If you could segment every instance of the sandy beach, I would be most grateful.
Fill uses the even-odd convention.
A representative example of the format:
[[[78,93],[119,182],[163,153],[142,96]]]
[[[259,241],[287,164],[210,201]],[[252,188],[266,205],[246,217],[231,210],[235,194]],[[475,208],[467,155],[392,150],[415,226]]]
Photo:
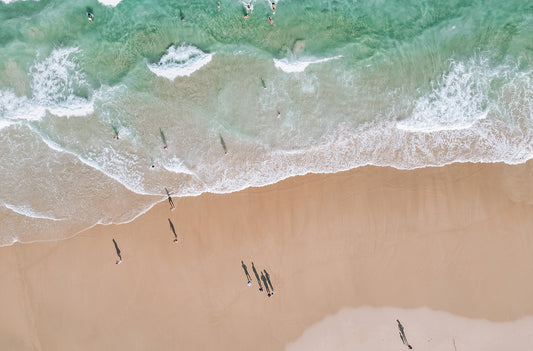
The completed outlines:
[[[501,350],[503,345],[513,350],[531,350],[533,337],[533,161],[523,165],[483,164],[460,164],[407,171],[369,166],[338,174],[297,176],[270,186],[221,195],[208,194],[189,198],[173,198],[176,208],[172,212],[165,201],[131,223],[117,226],[98,226],[67,240],[0,247],[0,350],[332,350],[336,349],[395,350],[407,349],[399,337],[396,319],[401,320],[413,349],[444,350]],[[258,272],[268,271],[275,294],[271,297],[260,291],[252,269],[252,261]],[[120,249],[123,262],[118,265],[113,238]],[[252,286],[248,286],[241,259],[252,278]],[[175,227],[178,243],[174,243],[169,218]]]

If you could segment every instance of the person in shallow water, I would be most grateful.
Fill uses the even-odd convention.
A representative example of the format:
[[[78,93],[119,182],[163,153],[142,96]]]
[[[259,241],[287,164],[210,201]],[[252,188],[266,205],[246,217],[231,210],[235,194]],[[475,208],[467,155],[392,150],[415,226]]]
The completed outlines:
[[[93,22],[94,20],[94,16],[91,12],[87,12],[87,15],[90,22]]]

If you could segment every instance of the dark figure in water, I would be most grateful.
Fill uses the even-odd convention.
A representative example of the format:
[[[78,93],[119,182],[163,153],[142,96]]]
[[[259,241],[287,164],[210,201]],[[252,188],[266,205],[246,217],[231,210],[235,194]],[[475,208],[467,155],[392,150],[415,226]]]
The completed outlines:
[[[114,132],[114,136],[113,138],[114,140],[118,140],[119,138],[119,133],[118,128],[114,125],[112,125],[112,128]]]
[[[166,187],[165,189],[168,197],[169,205],[170,203],[170,208],[171,210],[175,208],[173,201],[169,192]]]
[[[241,263],[247,279],[248,280],[247,284],[249,285],[247,286],[251,286],[251,281],[252,279],[248,272],[247,267],[241,259]]]
[[[175,243],[179,242],[178,241],[177,235],[173,224],[170,219],[169,217],[168,219],[170,226],[172,232],[175,238],[173,241]]]
[[[274,293],[274,289],[271,283],[270,276],[266,270],[264,270],[264,273],[269,286],[270,286],[271,294],[272,296]]]
[[[221,144],[224,150],[225,155],[226,154],[228,153],[226,145],[224,140],[222,136],[221,135],[220,133],[219,135]]]
[[[160,135],[164,146],[163,147],[164,150],[168,150],[168,148],[166,138],[164,133],[160,127]]]
[[[120,264],[122,262],[121,253],[121,252],[114,238],[112,240],[114,244],[116,251],[117,254],[119,258],[116,262],[116,264]]]
[[[262,271],[261,273],[261,279],[263,282],[263,283],[265,286],[267,292],[267,296],[270,297],[271,295],[270,291],[269,286],[265,277]]]
[[[263,290],[262,286],[261,281],[255,267],[253,261],[252,263],[252,269],[256,278],[258,282],[259,287],[259,291],[262,292]]]
[[[400,336],[403,343],[410,349],[412,349],[412,347],[408,342],[406,338],[403,326],[400,322],[401,321],[397,320],[399,331]]]
[[[94,20],[94,14],[90,12],[87,12],[88,20],[91,22],[95,21]]]
[[[180,19],[183,23],[185,21],[185,17],[181,9],[180,10]]]

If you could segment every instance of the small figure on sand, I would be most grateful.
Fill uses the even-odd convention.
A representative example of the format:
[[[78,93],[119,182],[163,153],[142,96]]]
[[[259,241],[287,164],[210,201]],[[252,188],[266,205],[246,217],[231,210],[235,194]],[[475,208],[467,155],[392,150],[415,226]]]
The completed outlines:
[[[277,115],[278,120],[279,119],[281,115],[281,114],[278,110]]]
[[[168,198],[169,204],[170,204],[170,208],[172,211],[175,207],[173,201],[169,192],[167,188],[165,188]]]
[[[241,264],[246,276],[247,280],[247,285],[250,286],[251,286],[251,279],[252,281],[251,277],[248,272],[247,267],[241,259]]]
[[[267,282],[270,287],[271,293],[271,295],[274,295],[274,289],[271,282],[270,277],[270,276],[266,270],[264,270],[264,272]]]
[[[222,146],[224,150],[224,153],[227,154],[228,154],[227,148],[224,140],[222,136],[221,135],[220,133],[219,135],[220,141]]]
[[[161,139],[163,143],[163,148],[164,150],[168,150],[168,148],[165,135],[161,128],[160,129],[160,133]]]
[[[412,347],[408,342],[406,338],[403,326],[400,322],[401,321],[397,320],[399,331],[400,336],[403,343],[410,349],[412,349]]]
[[[259,287],[259,291],[262,292],[263,290],[262,286],[261,281],[255,267],[253,261],[252,264],[252,269],[256,278],[256,279],[258,282]]]
[[[170,219],[169,217],[168,219],[170,226],[170,228],[174,236],[174,238],[173,242],[176,243],[178,242],[177,234],[176,233],[175,228],[171,220]]]
[[[117,254],[119,258],[116,262],[116,264],[120,264],[122,262],[121,253],[119,248],[114,238],[112,240],[114,244],[116,251]]]
[[[271,17],[269,15],[268,19],[271,25],[274,25],[274,23]]]
[[[272,294],[270,292],[269,286],[267,282],[266,278],[263,273],[262,271],[261,273],[261,280],[263,281],[263,285],[264,284],[267,291],[267,296],[270,297],[271,297]]]

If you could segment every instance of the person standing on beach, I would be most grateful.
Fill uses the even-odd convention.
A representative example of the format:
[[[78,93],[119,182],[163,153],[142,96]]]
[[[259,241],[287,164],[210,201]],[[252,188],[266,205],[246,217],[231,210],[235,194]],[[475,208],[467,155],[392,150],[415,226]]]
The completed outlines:
[[[250,286],[251,286],[251,279],[252,281],[251,277],[248,272],[247,267],[241,259],[241,263],[247,279],[248,280],[247,285]]]
[[[271,295],[270,291],[269,286],[265,277],[262,271],[261,273],[261,279],[263,282],[263,283],[265,286],[267,292],[267,296],[270,297]]]
[[[264,272],[266,279],[267,282],[270,287],[271,293],[272,296],[274,293],[274,289],[271,283],[270,276],[266,270],[265,268]]]
[[[399,328],[399,332],[401,339],[404,344],[405,345],[410,349],[412,349],[412,347],[408,342],[406,338],[403,326],[397,318],[398,328]]]
[[[120,264],[122,262],[121,253],[121,252],[114,238],[112,240],[114,244],[116,251],[117,254],[119,258],[116,262],[116,264]]]
[[[169,192],[167,189],[168,188],[165,188],[168,198],[169,204],[170,204],[170,208],[172,211],[175,207],[173,201]]]
[[[176,243],[178,242],[178,240],[176,232],[173,224],[171,220],[170,219],[169,217],[168,219],[170,226],[172,232],[174,236],[174,238],[173,242]]]
[[[253,260],[252,262],[252,268],[255,276],[258,282],[259,287],[259,291],[262,292],[263,290],[262,286],[261,281],[254,265]]]

